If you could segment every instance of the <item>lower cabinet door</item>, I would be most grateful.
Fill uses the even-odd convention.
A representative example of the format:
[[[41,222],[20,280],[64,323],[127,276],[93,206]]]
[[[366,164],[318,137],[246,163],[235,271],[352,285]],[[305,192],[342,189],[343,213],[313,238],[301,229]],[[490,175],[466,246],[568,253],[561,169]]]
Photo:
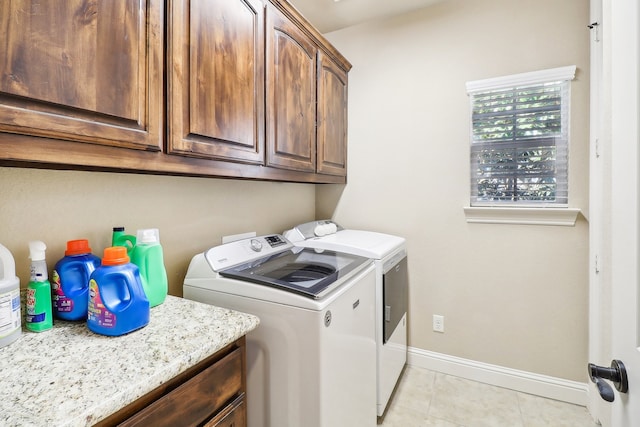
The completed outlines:
[[[244,396],[240,396],[240,397],[211,420],[203,426],[206,427],[242,427],[246,426],[246,405],[244,400]]]
[[[194,426],[201,425],[213,416],[226,410],[226,405],[244,397],[242,376],[243,366],[243,350],[238,348],[225,357],[166,395],[151,404],[122,423],[121,426]]]

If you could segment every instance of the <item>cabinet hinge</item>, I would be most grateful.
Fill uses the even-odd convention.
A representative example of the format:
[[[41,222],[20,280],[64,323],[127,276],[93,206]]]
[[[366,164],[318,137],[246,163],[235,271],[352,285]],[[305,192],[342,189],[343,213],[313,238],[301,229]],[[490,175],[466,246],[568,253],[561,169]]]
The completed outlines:
[[[586,26],[594,33],[594,40],[595,42],[599,42],[600,41],[599,36],[599,27],[600,23],[596,21]]]

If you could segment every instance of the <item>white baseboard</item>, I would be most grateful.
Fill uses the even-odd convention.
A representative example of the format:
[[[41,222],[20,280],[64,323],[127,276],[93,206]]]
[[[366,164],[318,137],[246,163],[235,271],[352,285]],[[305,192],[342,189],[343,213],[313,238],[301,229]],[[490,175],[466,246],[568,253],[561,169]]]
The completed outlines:
[[[579,405],[586,406],[588,399],[588,388],[586,383],[573,381],[499,366],[429,351],[409,346],[407,361],[408,365],[419,367],[446,374],[535,395]]]

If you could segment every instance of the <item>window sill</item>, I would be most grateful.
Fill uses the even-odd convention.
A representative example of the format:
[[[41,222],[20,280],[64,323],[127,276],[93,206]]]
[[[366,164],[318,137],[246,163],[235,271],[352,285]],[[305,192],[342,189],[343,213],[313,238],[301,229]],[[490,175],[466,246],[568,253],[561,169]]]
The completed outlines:
[[[537,225],[574,226],[578,215],[581,211],[576,208],[543,208],[497,207],[464,207],[465,216],[468,223],[512,224]]]

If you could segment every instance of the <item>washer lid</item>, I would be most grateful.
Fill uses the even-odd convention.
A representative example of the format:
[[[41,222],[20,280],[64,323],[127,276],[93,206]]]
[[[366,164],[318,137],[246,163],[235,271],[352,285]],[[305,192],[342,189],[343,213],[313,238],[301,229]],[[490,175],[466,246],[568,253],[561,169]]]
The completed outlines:
[[[293,292],[314,299],[320,299],[342,284],[368,264],[369,259],[355,255],[340,253],[329,250],[317,250],[306,248],[292,248],[292,249],[232,267],[218,272],[222,276],[278,288],[289,292]]]
[[[381,259],[405,245],[405,239],[401,237],[377,232],[358,230],[351,230],[345,229],[332,234],[321,237],[317,237],[295,242],[295,245],[310,248],[328,249],[333,251],[344,252],[375,259]]]

